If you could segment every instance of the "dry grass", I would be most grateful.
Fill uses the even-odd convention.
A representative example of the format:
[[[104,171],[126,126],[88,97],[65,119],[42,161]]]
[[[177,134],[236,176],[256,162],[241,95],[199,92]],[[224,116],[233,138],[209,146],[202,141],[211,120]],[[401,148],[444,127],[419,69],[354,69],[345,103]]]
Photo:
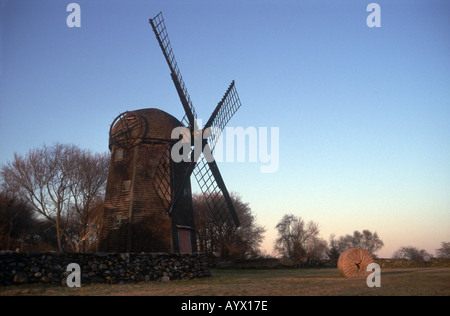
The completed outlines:
[[[80,288],[70,288],[61,286],[43,285],[28,285],[0,287],[0,295],[62,295],[105,296],[109,295],[120,296],[214,296],[293,296],[324,295],[331,296],[342,295],[346,296],[361,295],[403,296],[440,295],[446,296],[450,295],[450,268],[424,268],[420,269],[385,269],[381,271],[381,288],[367,288],[366,278],[347,279],[340,276],[337,269],[270,270],[212,270],[212,277],[208,278],[193,280],[163,282],[152,282],[133,284],[118,284],[112,285],[106,284],[84,285]]]

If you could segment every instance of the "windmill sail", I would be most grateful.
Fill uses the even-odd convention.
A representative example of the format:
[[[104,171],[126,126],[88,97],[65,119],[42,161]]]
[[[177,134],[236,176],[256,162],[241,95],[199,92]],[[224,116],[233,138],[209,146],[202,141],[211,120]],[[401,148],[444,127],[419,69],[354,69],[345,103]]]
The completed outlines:
[[[188,167],[182,184],[174,190],[170,183],[170,172],[165,168],[170,168],[170,164],[166,160],[167,154],[163,155],[154,178],[154,186],[167,211],[170,216],[183,191],[193,172],[205,197],[209,208],[215,218],[221,221],[239,226],[239,220],[233,204],[217,165],[213,158],[206,160],[204,155],[194,155],[195,148],[190,152],[191,161]],[[173,53],[173,52],[161,11],[157,16],[149,21],[155,34],[171,72],[171,76],[183,107],[186,113],[181,122],[190,128],[192,136],[202,137],[204,132],[198,133],[199,129],[196,122],[197,116]],[[235,86],[234,80],[228,88],[222,99],[216,107],[206,125],[205,130],[210,129],[211,133],[206,140],[202,139],[202,152],[207,151],[211,154],[225,126],[241,105]]]
[[[191,127],[191,131],[194,128],[197,117],[196,113],[186,87],[174,56],[162,13],[161,11],[157,16],[149,20],[163,53],[171,72],[171,76],[174,83],[184,109],[186,113],[181,122],[186,126]]]
[[[216,144],[220,137],[222,132],[229,121],[240,107],[241,107],[241,103],[235,86],[235,81],[232,81],[222,99],[218,104],[207,123],[205,125],[204,129],[211,128],[211,136],[208,137],[208,142],[212,152]]]
[[[232,201],[215,161],[207,162],[203,154],[202,157],[199,162],[198,162],[194,171],[194,175],[207,202],[209,208],[212,213],[213,217],[221,222],[224,222],[231,225],[233,223],[238,227],[241,225]]]

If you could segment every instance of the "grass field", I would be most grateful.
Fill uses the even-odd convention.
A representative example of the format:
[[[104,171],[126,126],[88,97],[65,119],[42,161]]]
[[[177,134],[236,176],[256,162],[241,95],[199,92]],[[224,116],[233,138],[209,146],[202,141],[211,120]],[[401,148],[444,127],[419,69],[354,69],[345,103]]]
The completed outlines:
[[[69,288],[64,286],[48,285],[27,285],[0,287],[0,296],[33,295],[63,295],[104,296],[108,295],[121,296],[244,296],[303,296],[314,295],[337,296],[371,295],[392,296],[410,296],[433,295],[450,296],[450,268],[418,268],[416,269],[386,269],[381,271],[381,288],[367,288],[366,278],[347,279],[340,276],[337,269],[304,269],[274,270],[212,270],[212,277],[201,279],[165,282],[151,282],[132,284],[103,284],[83,285],[79,288]]]

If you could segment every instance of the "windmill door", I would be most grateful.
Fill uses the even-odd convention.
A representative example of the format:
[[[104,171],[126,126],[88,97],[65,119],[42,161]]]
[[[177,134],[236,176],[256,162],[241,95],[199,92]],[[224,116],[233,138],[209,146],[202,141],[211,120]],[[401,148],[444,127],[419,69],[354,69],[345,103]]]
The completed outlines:
[[[185,254],[190,254],[192,253],[191,236],[191,230],[189,229],[185,229],[181,228],[178,230],[179,244],[180,253]]]

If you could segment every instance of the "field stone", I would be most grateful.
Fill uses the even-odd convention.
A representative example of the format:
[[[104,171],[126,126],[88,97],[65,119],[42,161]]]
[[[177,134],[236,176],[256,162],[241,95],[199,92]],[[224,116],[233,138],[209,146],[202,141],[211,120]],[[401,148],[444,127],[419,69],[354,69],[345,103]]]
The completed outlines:
[[[27,274],[26,274],[22,272],[18,272],[14,275],[13,282],[16,284],[24,284],[28,283],[28,278]]]

